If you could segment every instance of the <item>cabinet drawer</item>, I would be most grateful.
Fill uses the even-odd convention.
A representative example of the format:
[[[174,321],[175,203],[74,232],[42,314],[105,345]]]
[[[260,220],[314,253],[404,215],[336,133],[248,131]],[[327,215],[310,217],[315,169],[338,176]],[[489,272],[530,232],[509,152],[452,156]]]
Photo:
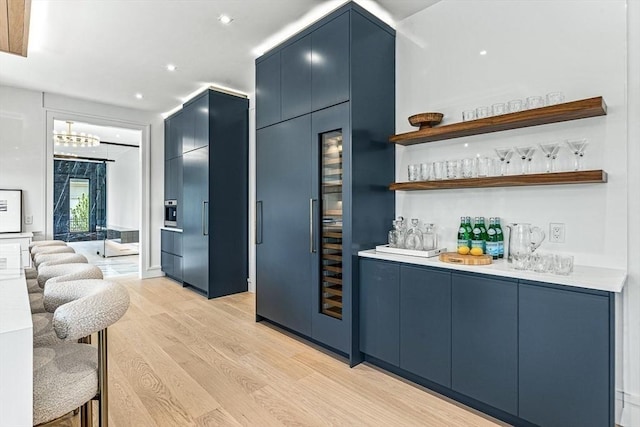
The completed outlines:
[[[182,233],[174,231],[161,230],[161,251],[175,255],[182,256],[183,252],[182,237]]]

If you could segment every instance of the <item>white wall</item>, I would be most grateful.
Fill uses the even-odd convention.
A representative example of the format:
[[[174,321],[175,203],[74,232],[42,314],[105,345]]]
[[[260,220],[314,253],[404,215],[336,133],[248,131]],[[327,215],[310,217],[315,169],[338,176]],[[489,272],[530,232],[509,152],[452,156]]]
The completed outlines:
[[[561,90],[568,101],[602,95],[609,107],[607,116],[398,148],[396,152],[396,181],[407,181],[406,171],[409,164],[440,160],[472,157],[478,154],[495,157],[494,148],[522,146],[570,138],[587,138],[590,142],[585,155],[587,169],[603,169],[609,173],[609,183],[560,186],[397,192],[396,213],[410,218],[415,217],[437,223],[444,246],[453,247],[460,215],[500,216],[504,222],[529,222],[547,229],[550,222],[566,223],[566,244],[544,242],[541,250],[573,253],[577,263],[628,269],[630,276],[624,294],[617,301],[617,389],[625,392],[625,411],[620,414],[624,426],[640,425],[638,413],[631,422],[633,403],[640,404],[640,370],[638,282],[639,270],[635,253],[640,234],[627,226],[640,222],[638,194],[640,187],[638,136],[638,82],[635,76],[635,94],[627,84],[627,76],[638,75],[639,34],[638,2],[630,1],[627,19],[627,2],[620,0],[602,0],[583,2],[560,0],[554,2],[489,0],[476,2],[445,0],[400,22],[397,28],[396,129],[398,133],[412,130],[406,117],[419,112],[437,111],[445,113],[444,123],[460,122],[462,110]],[[564,148],[559,159],[561,168],[569,169],[572,155]],[[635,56],[635,69],[627,67],[627,41],[630,54]],[[544,163],[538,151],[534,167],[541,171]],[[520,159],[512,161],[512,170],[518,170]]]
[[[28,231],[40,232],[50,238],[52,226],[52,214],[47,215],[47,210],[52,211],[52,156],[53,148],[50,136],[54,119],[70,118],[95,124],[129,128],[141,130],[143,143],[143,152],[147,152],[148,162],[141,162],[142,174],[147,176],[146,185],[141,189],[142,211],[148,206],[148,213],[143,211],[145,227],[141,231],[141,241],[149,240],[148,246],[144,252],[141,273],[144,278],[160,274],[160,228],[163,224],[164,158],[164,121],[159,113],[125,108],[58,95],[0,85],[0,186],[16,187],[25,189],[25,215],[34,215],[34,224],[24,228]]]
[[[140,172],[140,149],[131,147],[123,151],[118,150],[118,156],[110,158],[116,162],[107,162],[107,224],[127,228],[139,230],[140,224],[140,189],[131,183],[135,183],[139,180]]]
[[[17,189],[23,189],[23,231],[29,231],[36,232],[44,230],[45,221],[44,190],[41,171],[45,168],[45,150],[42,141],[45,124],[45,115],[42,106],[42,93],[30,91],[4,86],[0,86],[0,188]],[[24,217],[33,217],[33,224],[29,225],[24,223]]]

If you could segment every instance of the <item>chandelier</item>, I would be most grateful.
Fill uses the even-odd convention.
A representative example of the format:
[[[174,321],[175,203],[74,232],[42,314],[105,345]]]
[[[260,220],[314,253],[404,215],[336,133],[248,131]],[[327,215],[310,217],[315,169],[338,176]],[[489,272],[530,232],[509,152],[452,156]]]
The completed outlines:
[[[100,138],[96,135],[81,133],[76,133],[75,131],[71,131],[71,127],[74,122],[68,121],[66,122],[68,127],[66,132],[60,131],[62,132],[53,131],[53,139],[56,146],[75,147],[85,147],[98,146],[100,143]]]

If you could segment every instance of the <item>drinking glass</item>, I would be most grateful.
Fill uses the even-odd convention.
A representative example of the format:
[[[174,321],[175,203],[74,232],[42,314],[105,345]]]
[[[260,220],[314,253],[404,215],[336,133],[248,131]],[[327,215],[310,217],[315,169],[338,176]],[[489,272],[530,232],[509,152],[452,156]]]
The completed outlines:
[[[530,173],[530,165],[535,151],[535,147],[527,146],[529,147],[517,147],[516,150],[518,154],[521,158],[523,162],[522,163],[522,169],[521,173],[526,174]]]
[[[468,121],[477,119],[476,118],[476,111],[474,110],[465,110],[467,111],[463,111],[463,121]]]
[[[447,179],[454,179],[458,177],[459,175],[459,161],[457,160],[450,160],[446,162],[446,173]]]
[[[588,144],[587,139],[579,139],[575,140],[570,140],[566,141],[566,143],[575,156],[575,160],[574,169],[575,171],[582,170],[583,166],[583,162],[584,152]]]
[[[551,92],[546,95],[546,101],[547,105],[554,105],[558,104],[563,103],[565,99],[563,93],[561,92]]]
[[[441,161],[437,161],[433,163],[433,178],[436,180],[442,180],[445,174],[445,166],[444,162]]]
[[[421,163],[420,166],[420,180],[423,181],[427,181],[431,179],[432,179],[432,167],[433,169],[432,163]]]
[[[462,165],[461,169],[463,170],[461,174],[463,178],[472,178],[477,176],[477,162],[476,158],[468,158],[461,161]]]
[[[476,116],[478,119],[483,118],[485,118],[489,116],[489,107],[485,106],[480,107],[476,108]]]
[[[492,159],[488,157],[479,157],[477,160],[477,176],[482,177],[490,176],[492,173],[493,159]]]
[[[495,149],[496,154],[501,162],[500,175],[504,175],[509,173],[510,160],[513,154],[513,148],[501,148],[499,149]]]
[[[534,271],[540,273],[548,273],[553,271],[553,264],[554,258],[552,254],[547,254],[537,253],[532,258],[531,266]]]
[[[495,116],[505,114],[506,110],[505,104],[503,103],[497,103],[492,105],[492,115]]]
[[[537,108],[544,107],[544,99],[540,96],[531,96],[526,99],[526,108],[529,109],[533,109]]]
[[[525,270],[529,269],[531,253],[530,251],[525,250],[520,252],[514,252],[512,255],[512,265],[514,269],[519,270]]]
[[[541,150],[545,155],[546,159],[546,173],[555,172],[555,167],[554,163],[560,148],[561,144],[560,142],[552,142],[554,143],[538,144]]]
[[[417,181],[418,179],[420,170],[419,169],[419,165],[415,164],[413,164],[408,166],[408,177],[409,181]]]
[[[522,111],[523,107],[523,101],[519,99],[515,99],[517,100],[512,100],[508,102],[507,106],[507,110],[510,114],[511,113]]]
[[[573,270],[574,257],[570,255],[554,255],[554,261],[553,266],[554,264],[553,273],[560,275],[569,275]]]

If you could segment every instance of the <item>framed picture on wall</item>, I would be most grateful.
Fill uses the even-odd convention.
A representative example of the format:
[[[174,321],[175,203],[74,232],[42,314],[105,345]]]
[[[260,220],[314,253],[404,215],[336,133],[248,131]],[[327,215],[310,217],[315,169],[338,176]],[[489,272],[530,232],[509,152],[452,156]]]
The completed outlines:
[[[21,227],[22,209],[22,190],[12,190],[0,189],[0,233],[18,233],[22,231]]]

